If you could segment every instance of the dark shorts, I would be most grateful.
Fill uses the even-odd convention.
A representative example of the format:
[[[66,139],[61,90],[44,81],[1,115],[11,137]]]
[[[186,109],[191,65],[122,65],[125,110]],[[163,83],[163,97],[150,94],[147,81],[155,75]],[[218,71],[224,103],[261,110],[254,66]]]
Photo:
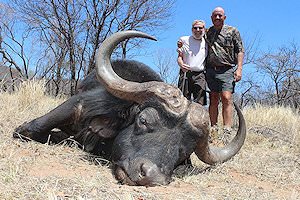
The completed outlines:
[[[235,84],[234,77],[235,68],[233,67],[229,67],[223,66],[225,67],[212,68],[214,67],[207,67],[206,74],[206,80],[210,91],[215,92],[229,91],[233,93],[234,93]]]
[[[184,77],[184,75],[183,71],[180,70],[180,74],[178,84],[179,89],[183,92],[183,94],[187,99],[192,100],[199,103],[203,105],[205,105],[207,104],[206,97],[206,89],[205,91],[206,84],[205,75],[204,71],[200,72],[196,72],[190,71],[186,72],[186,77]]]

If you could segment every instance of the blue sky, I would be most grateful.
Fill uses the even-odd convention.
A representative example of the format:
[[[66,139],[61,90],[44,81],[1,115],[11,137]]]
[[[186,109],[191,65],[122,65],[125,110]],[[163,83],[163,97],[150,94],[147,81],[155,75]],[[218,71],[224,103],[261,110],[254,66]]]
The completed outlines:
[[[160,49],[160,48],[173,50],[176,55],[176,42],[179,37],[183,35],[190,35],[191,31],[191,24],[194,19],[203,19],[206,23],[206,28],[212,25],[210,17],[212,11],[215,7],[220,6],[224,8],[227,18],[225,22],[226,24],[234,26],[238,28],[243,38],[248,40],[255,37],[258,33],[260,40],[260,50],[275,49],[294,40],[299,45],[300,29],[300,21],[299,17],[300,7],[300,0],[287,0],[285,1],[279,0],[207,0],[176,0],[174,18],[170,19],[172,27],[166,30],[158,36],[158,42],[149,42],[149,48],[153,50]],[[149,55],[148,57],[139,58],[138,60],[140,60],[153,67],[153,62]]]
[[[160,34],[157,36],[158,42],[149,41],[146,45],[148,54],[143,56],[139,56],[132,58],[145,63],[154,68],[155,66],[153,53],[163,49],[162,54],[170,53],[174,54],[174,64],[178,68],[176,61],[176,42],[180,36],[191,34],[191,22],[196,19],[203,19],[206,23],[206,27],[210,27],[212,25],[210,17],[212,11],[215,7],[220,6],[224,8],[227,18],[225,22],[227,24],[238,28],[244,41],[253,39],[257,35],[259,36],[260,42],[259,50],[266,51],[270,49],[276,50],[280,46],[290,43],[294,40],[300,46],[299,36],[300,38],[300,0],[223,0],[177,0],[174,7],[174,14],[170,21],[170,28],[162,30]],[[251,70],[251,66],[244,66],[244,71]],[[8,0],[3,0],[1,1],[5,2]]]

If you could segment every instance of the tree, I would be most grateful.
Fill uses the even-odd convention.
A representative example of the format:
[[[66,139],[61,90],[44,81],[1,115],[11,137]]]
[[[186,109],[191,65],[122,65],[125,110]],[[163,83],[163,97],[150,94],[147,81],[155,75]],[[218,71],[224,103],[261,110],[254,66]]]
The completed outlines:
[[[9,9],[5,4],[0,4],[0,40],[0,53],[2,57],[2,63],[3,65],[7,65],[9,68],[13,67],[22,75],[28,77],[28,71],[29,59],[26,55],[24,49],[24,44],[28,35],[24,33],[24,34],[20,35],[18,40],[15,32],[13,28],[16,23],[16,19],[15,21],[13,15],[13,10]],[[17,61],[18,60],[20,60],[24,68],[23,72]],[[12,79],[15,77],[11,77]]]
[[[300,92],[299,83],[300,59],[299,48],[295,42],[291,42],[289,46],[283,46],[278,48],[276,52],[269,52],[264,54],[258,59],[256,63],[258,71],[264,74],[270,81],[271,85],[271,89],[266,91],[271,98],[271,102],[280,105],[290,105],[298,107],[297,98],[299,101]]]
[[[158,70],[158,72],[161,78],[166,82],[173,85],[177,85],[178,78],[179,72],[179,67],[176,61],[176,58],[177,54],[173,49],[173,51],[169,49],[159,49],[156,53],[155,51],[154,60],[154,64]]]
[[[246,105],[255,103],[258,99],[257,98],[259,95],[260,85],[256,79],[256,75],[253,74],[257,73],[253,70],[254,66],[259,54],[260,39],[260,35],[261,34],[257,33],[252,37],[248,36],[249,37],[243,37],[244,48],[245,50],[243,64],[243,73],[242,80],[238,82],[238,86],[235,88],[239,91],[238,92],[234,97],[238,99],[240,106],[241,107],[245,107]]]
[[[26,24],[26,29],[31,35],[35,35],[40,43],[40,54],[44,58],[39,60],[39,69],[43,69],[41,75],[48,78],[53,78],[53,82],[57,85],[57,91],[59,90],[62,80],[70,80],[70,95],[74,94],[78,80],[83,77],[94,68],[94,64],[96,52],[103,40],[112,33],[123,30],[139,30],[154,35],[159,34],[159,30],[167,27],[168,21],[172,15],[172,7],[175,0],[163,0],[159,1],[153,0],[72,0],[30,0],[26,1],[20,0],[12,0],[10,6],[18,15],[21,20]],[[114,57],[119,57],[126,58],[131,49],[141,48],[144,43],[138,40],[126,40],[120,46],[120,50],[116,51]]]

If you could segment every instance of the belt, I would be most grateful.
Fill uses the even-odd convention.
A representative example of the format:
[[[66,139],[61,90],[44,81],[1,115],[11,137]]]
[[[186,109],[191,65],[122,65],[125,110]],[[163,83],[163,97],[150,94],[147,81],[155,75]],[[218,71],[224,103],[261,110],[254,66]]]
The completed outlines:
[[[206,71],[204,70],[200,71],[187,71],[187,73],[193,75],[197,75],[202,73],[206,73]]]
[[[199,71],[189,71],[192,73],[204,73],[205,71],[206,70],[203,70]]]
[[[212,68],[216,71],[220,71],[224,69],[226,67],[224,66],[215,66]]]
[[[229,69],[233,67],[232,66],[228,66],[224,65],[226,66],[213,66],[212,68],[216,71],[220,71],[225,69]]]

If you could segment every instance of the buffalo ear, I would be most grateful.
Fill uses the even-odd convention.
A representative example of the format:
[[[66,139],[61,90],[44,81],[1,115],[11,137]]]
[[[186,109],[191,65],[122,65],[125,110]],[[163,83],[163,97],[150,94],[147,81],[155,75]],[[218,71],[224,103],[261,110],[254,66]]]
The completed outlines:
[[[108,139],[109,138],[113,138],[117,135],[117,131],[115,130],[109,129],[104,130],[106,131],[102,131],[98,132],[98,135],[103,138]]]
[[[105,116],[98,116],[98,117],[93,119],[90,123],[90,125],[88,129],[88,133],[99,136],[99,137],[104,139],[111,138],[115,137],[117,135],[117,131],[115,131],[119,129],[118,120]]]
[[[101,137],[95,134],[88,131],[84,136],[83,139],[83,144],[84,150],[88,152],[92,152],[95,148],[100,141],[101,143]]]
[[[103,142],[107,139],[115,137],[117,134],[117,127],[115,123],[109,118],[105,117],[101,116],[103,117],[98,117],[92,120],[89,127],[84,131],[83,130],[82,139],[85,151],[91,152],[95,149],[98,144],[99,143]]]

